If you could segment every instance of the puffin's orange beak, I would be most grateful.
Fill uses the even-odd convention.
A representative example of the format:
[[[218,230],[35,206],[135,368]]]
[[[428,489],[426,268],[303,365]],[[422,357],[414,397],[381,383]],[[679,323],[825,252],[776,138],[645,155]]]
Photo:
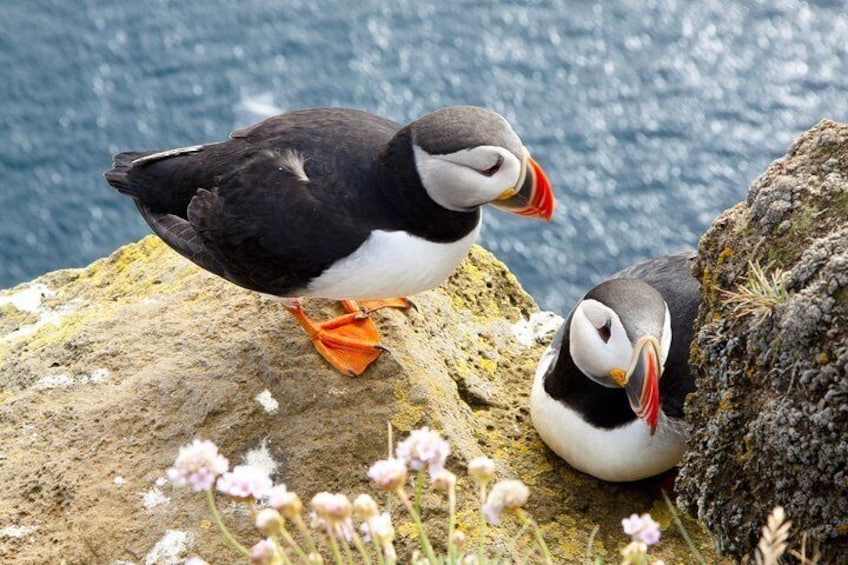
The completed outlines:
[[[643,420],[650,430],[651,436],[655,433],[659,418],[660,406],[659,380],[661,372],[658,341],[652,336],[643,336],[636,344],[634,357],[624,385],[631,408],[638,417]]]
[[[491,202],[495,207],[523,216],[535,217],[550,221],[553,215],[555,201],[549,180],[546,174],[539,164],[528,155],[526,163],[526,170],[523,181],[517,192],[511,190],[506,192],[501,199]]]

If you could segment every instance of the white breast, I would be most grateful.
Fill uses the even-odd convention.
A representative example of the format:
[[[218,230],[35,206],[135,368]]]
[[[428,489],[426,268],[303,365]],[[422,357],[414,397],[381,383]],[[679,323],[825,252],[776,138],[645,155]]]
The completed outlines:
[[[480,222],[470,233],[459,241],[448,243],[435,243],[402,231],[389,231],[375,230],[356,251],[336,263],[308,285],[300,295],[326,298],[359,300],[396,297],[412,295],[434,287],[445,281],[464,258],[477,238],[480,228]]]
[[[661,411],[655,435],[651,436],[647,426],[638,419],[627,425],[611,429],[597,428],[585,421],[578,413],[549,396],[543,387],[543,379],[548,367],[555,359],[549,348],[542,357],[536,372],[531,395],[531,417],[534,425],[545,443],[556,453],[573,467],[603,480],[614,482],[634,481],[656,475],[676,465],[684,454],[687,431],[684,423],[671,420]]]

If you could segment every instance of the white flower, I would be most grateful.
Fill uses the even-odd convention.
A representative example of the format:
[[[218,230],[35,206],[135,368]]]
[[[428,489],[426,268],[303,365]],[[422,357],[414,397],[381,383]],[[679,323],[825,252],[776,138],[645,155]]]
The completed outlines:
[[[265,535],[276,535],[282,530],[283,524],[283,519],[279,512],[272,508],[264,508],[256,514],[255,524],[258,530]]]
[[[431,474],[442,469],[450,452],[450,446],[437,432],[429,430],[427,426],[410,432],[410,436],[396,447],[396,457],[405,461],[412,469],[417,471],[426,467]]]
[[[380,489],[388,491],[394,491],[403,486],[407,477],[407,472],[406,465],[402,459],[388,459],[375,462],[368,470],[367,475]]]
[[[208,562],[197,556],[193,556],[189,558],[184,562],[184,565],[209,565]]]
[[[296,493],[287,490],[283,484],[272,487],[268,495],[268,504],[273,508],[280,512],[282,516],[288,519],[293,519],[302,511],[302,503],[299,497]]]
[[[177,486],[191,485],[192,490],[196,492],[210,490],[214,484],[217,476],[227,471],[229,467],[228,460],[219,454],[217,446],[210,441],[195,439],[191,444],[180,448],[173,467],[167,470],[167,478]]]
[[[352,511],[352,504],[344,494],[333,494],[326,492],[322,492],[315,495],[311,501],[311,505],[313,509],[312,524],[313,528],[325,530],[328,536],[349,541],[353,539],[354,527],[351,517]]]
[[[495,462],[491,459],[482,455],[472,460],[468,464],[468,474],[476,484],[486,484],[494,479],[496,468]]]
[[[375,517],[379,514],[379,508],[376,502],[369,494],[361,494],[353,501],[353,513],[356,518],[362,520],[368,520]]]
[[[369,519],[360,525],[360,530],[363,534],[363,538],[366,542],[370,542],[372,538],[376,540],[382,545],[393,541],[395,534],[390,515],[384,512]]]
[[[451,491],[456,485],[457,478],[455,474],[445,469],[440,469],[431,475],[431,481],[435,489],[440,491],[447,492]]]
[[[622,565],[640,564],[643,563],[647,553],[647,546],[645,543],[637,541],[633,541],[620,551],[623,557]]]
[[[245,498],[252,497],[256,499],[264,497],[270,492],[272,485],[272,481],[264,470],[254,466],[246,465],[238,465],[230,472],[224,474],[217,480],[217,489],[221,492],[236,498]]]
[[[500,517],[504,511],[511,511],[520,508],[527,500],[529,496],[529,489],[524,483],[518,480],[505,480],[495,484],[490,492],[482,509],[489,523],[494,525],[498,525],[500,521]]]

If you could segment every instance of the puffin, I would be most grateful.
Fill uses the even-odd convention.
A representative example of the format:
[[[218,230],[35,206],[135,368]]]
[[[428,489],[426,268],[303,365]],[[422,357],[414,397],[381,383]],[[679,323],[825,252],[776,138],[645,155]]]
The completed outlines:
[[[143,219],[166,244],[202,268],[244,288],[278,298],[305,331],[319,353],[335,368],[347,376],[359,376],[385,349],[370,313],[384,307],[409,308],[407,296],[435,287],[447,279],[468,252],[479,234],[484,204],[519,215],[551,221],[555,200],[547,174],[529,153],[509,123],[500,114],[475,106],[454,106],[435,110],[405,125],[358,110],[339,108],[302,109],[280,114],[231,133],[228,140],[161,151],[128,151],[114,155],[112,168],[104,173],[107,184],[133,199]],[[340,300],[346,313],[325,321],[312,320],[303,310],[301,299],[307,297]]]
[[[684,417],[684,398],[696,388],[688,362],[694,322],[701,301],[700,286],[691,269],[696,254],[688,251],[651,259],[616,273],[590,290],[576,305],[543,354],[536,370],[530,399],[531,421],[542,439],[556,454],[578,470],[608,482],[629,482],[657,475],[675,466],[682,459],[689,432]]]

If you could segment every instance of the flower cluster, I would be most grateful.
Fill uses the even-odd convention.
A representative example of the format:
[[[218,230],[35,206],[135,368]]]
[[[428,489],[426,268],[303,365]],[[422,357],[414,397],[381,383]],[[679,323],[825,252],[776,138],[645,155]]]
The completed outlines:
[[[281,484],[274,485],[267,472],[255,466],[238,465],[230,471],[227,459],[220,455],[216,446],[208,441],[197,440],[180,449],[174,465],[166,473],[175,486],[190,486],[193,491],[205,491],[213,520],[229,544],[253,565],[316,564],[324,562],[319,544],[331,551],[336,563],[370,562],[369,553],[378,557],[376,562],[385,565],[396,565],[398,558],[394,545],[396,533],[391,513],[382,509],[369,494],[361,494],[352,501],[343,494],[320,492],[310,500],[311,529],[303,519],[303,504],[299,496]],[[468,465],[469,475],[479,488],[481,518],[478,548],[467,548],[466,534],[457,530],[456,509],[457,476],[444,467],[451,447],[438,433],[425,427],[414,431],[395,450],[396,457],[376,462],[366,472],[376,487],[398,498],[416,526],[421,547],[413,561],[419,563],[487,563],[477,559],[484,554],[486,519],[496,525],[504,512],[517,511],[528,499],[528,489],[522,482],[514,480],[496,483],[487,497],[486,485],[495,479],[495,463],[484,456],[473,460]],[[420,504],[424,483],[421,479],[425,470],[429,473],[433,490],[447,494],[448,501],[447,556],[437,556],[424,528]],[[242,545],[227,528],[216,505],[213,488],[234,500],[249,504],[255,527],[263,537],[251,546]],[[419,472],[413,497],[406,492],[409,469]],[[551,563],[550,555],[536,530],[537,542],[547,563]],[[206,565],[200,557],[192,557],[186,562],[194,565]],[[290,527],[296,527],[298,538],[291,536]],[[520,512],[521,520],[528,524],[527,516]],[[355,559],[351,547],[357,551],[360,559]]]
[[[621,523],[625,534],[630,535],[633,541],[641,542],[647,545],[652,545],[657,543],[660,538],[659,524],[652,519],[650,514],[645,513],[640,516],[636,514],[632,514],[629,518],[622,519]]]
[[[621,523],[625,534],[631,536],[631,541],[621,552],[623,558],[622,565],[641,565],[649,563],[648,546],[655,544],[660,540],[659,524],[652,519],[650,514],[645,513],[641,515],[633,514],[628,518],[622,519]],[[651,565],[663,565],[663,561],[653,561]]]
[[[326,492],[322,492],[315,495],[310,502],[313,510],[312,522],[313,528],[324,530],[329,537],[351,541],[354,533],[352,518],[353,507],[347,496],[340,494],[333,494]]]
[[[408,438],[396,446],[396,457],[406,463],[412,469],[416,471],[427,468],[431,475],[443,469],[447,458],[450,453],[450,445],[436,432],[430,430],[427,426],[411,432]]]
[[[400,459],[388,459],[375,462],[369,469],[367,475],[382,490],[393,492],[400,488],[406,483],[407,473],[406,463]]]
[[[195,439],[191,444],[180,448],[173,467],[169,468],[166,473],[169,480],[177,486],[183,486],[190,485],[194,492],[209,491],[214,484],[217,477],[228,470],[229,466],[228,460],[219,454],[217,446],[210,441]]]
[[[272,482],[265,471],[255,466],[243,465],[235,466],[231,472],[226,472],[218,479],[216,487],[221,492],[237,499],[248,499],[246,498],[260,499],[266,496],[272,488]]]

